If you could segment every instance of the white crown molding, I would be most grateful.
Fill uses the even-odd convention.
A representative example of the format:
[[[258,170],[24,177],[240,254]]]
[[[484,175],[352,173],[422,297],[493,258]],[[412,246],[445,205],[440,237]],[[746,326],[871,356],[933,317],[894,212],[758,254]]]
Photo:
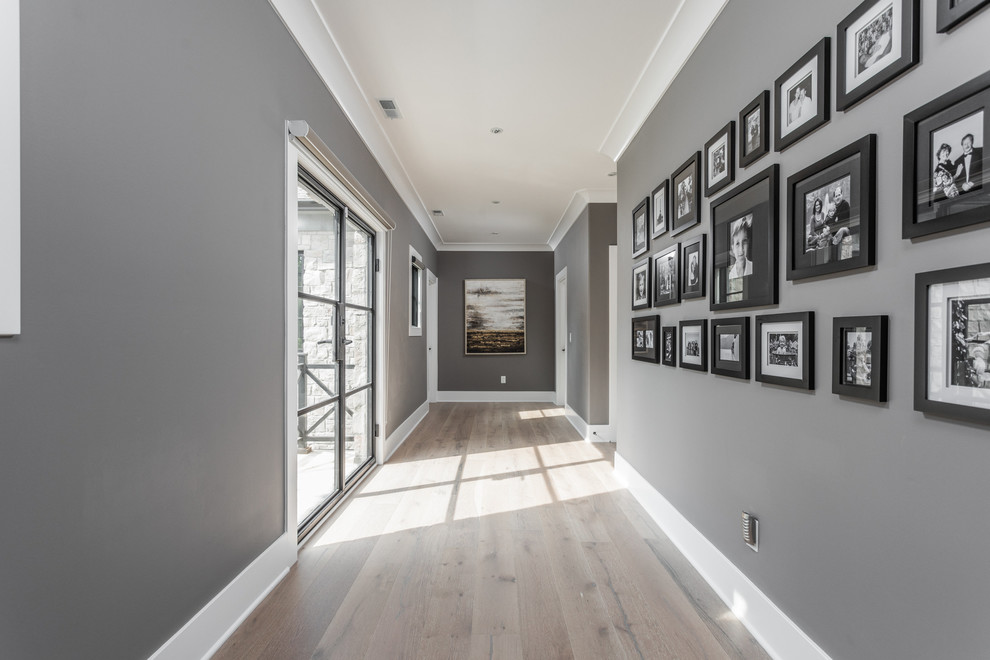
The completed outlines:
[[[575,192],[568,206],[565,210],[548,240],[548,245],[551,250],[555,250],[561,241],[587,206],[592,203],[617,203],[617,191],[613,189],[583,189]]]
[[[529,252],[552,251],[553,248],[546,244],[500,244],[478,243],[445,243],[437,247],[438,252],[478,252],[482,251],[495,252]]]
[[[337,45],[329,26],[311,0],[268,0],[300,48],[337,102],[372,155],[435,247],[443,245],[443,240],[428,211],[384,131],[377,122],[370,103]]]
[[[681,5],[659,41],[655,50],[601,146],[599,151],[617,161],[624,152],[729,0],[682,0]]]

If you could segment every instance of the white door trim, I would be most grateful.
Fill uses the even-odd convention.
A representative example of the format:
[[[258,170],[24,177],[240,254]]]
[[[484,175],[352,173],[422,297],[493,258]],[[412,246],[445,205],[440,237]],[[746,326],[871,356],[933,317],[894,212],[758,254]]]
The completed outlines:
[[[608,436],[609,442],[616,442],[616,433],[618,409],[618,343],[618,247],[609,245],[609,297],[608,301],[609,319],[609,366],[608,389],[609,397]]]
[[[438,402],[438,316],[439,284],[438,279],[430,270],[426,269],[426,277],[427,293],[426,297],[427,309],[426,315],[427,355],[428,402]]]
[[[567,269],[565,266],[555,277],[555,403],[562,406],[566,404],[567,370]]]

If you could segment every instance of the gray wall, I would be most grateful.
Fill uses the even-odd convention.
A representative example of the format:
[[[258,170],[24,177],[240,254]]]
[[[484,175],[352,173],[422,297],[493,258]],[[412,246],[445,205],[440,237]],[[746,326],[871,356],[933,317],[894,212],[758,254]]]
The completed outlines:
[[[548,252],[466,252],[443,251],[438,253],[439,267],[438,390],[444,391],[554,391],[554,313],[553,254]],[[523,355],[500,355],[466,356],[464,352],[464,280],[481,278],[526,278],[526,335],[527,353]],[[499,384],[502,375],[507,377],[506,385]]]
[[[554,266],[555,276],[567,267],[567,321],[570,338],[567,354],[567,404],[589,424],[607,424],[609,408],[608,371],[609,362],[608,347],[608,246],[616,244],[616,204],[593,203],[587,206],[554,250]]]
[[[819,645],[834,658],[985,658],[990,642],[990,575],[987,566],[990,543],[985,504],[990,498],[988,429],[925,416],[912,410],[914,273],[958,265],[988,262],[988,226],[916,242],[901,240],[902,116],[990,68],[990,10],[982,13],[949,35],[935,35],[935,2],[922,2],[922,63],[907,75],[783,153],[770,155],[736,176],[739,181],[777,161],[783,178],[870,132],[878,134],[878,267],[859,273],[781,285],[779,306],[745,313],[814,310],[817,316],[817,390],[810,393],[631,361],[628,332],[619,332],[619,452]],[[635,205],[744,106],[823,36],[834,36],[836,24],[859,4],[858,0],[819,3],[784,0],[732,0],[619,161],[620,328],[630,323],[631,214]],[[830,341],[832,316],[890,314],[890,403],[873,406],[830,394]],[[738,518],[744,508],[761,516],[763,538],[758,555],[742,545]],[[658,310],[666,326],[684,318],[712,318],[707,301],[691,301]],[[704,203],[701,225],[675,240],[683,240],[709,230],[709,205]]]
[[[23,177],[23,335],[0,341],[0,518],[5,526],[0,574],[0,658],[140,658],[153,652],[283,532],[284,120],[306,119],[397,222],[395,260],[404,262],[410,240],[433,268],[435,252],[267,2],[232,0],[143,3],[108,0],[21,2]],[[393,421],[425,399],[425,348],[394,330],[389,381],[406,390],[388,403]],[[393,319],[405,323],[405,296],[395,297]]]

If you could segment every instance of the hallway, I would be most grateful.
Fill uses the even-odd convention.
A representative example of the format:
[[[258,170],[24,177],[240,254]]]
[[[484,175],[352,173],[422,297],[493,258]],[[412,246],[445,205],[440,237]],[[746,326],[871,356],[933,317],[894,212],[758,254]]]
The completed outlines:
[[[558,408],[547,404],[458,404],[432,404],[430,413],[388,463],[374,472],[300,553],[298,564],[222,647],[215,658],[369,658],[679,658],[767,658],[763,650],[612,474],[613,445],[591,445],[582,441]]]

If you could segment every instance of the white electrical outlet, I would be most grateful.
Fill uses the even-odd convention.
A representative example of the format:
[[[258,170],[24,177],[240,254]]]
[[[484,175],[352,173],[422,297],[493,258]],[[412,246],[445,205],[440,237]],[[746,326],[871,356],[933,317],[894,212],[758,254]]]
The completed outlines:
[[[505,384],[506,382],[506,376],[501,376],[501,384]]]

